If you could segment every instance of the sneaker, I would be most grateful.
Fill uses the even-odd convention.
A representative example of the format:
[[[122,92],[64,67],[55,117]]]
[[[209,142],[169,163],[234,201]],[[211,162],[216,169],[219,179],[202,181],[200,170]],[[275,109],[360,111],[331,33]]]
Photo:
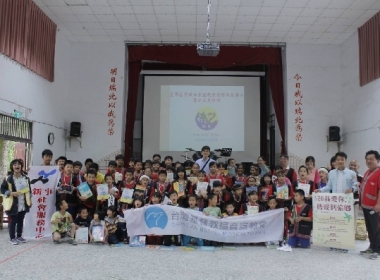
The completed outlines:
[[[61,238],[60,241],[62,243],[67,242],[71,243],[71,240],[73,240],[69,237],[63,237],[65,238]]]
[[[330,249],[329,247],[330,251],[337,251],[337,249],[335,248],[330,247]]]
[[[60,241],[58,240],[53,240],[53,243],[56,244],[60,244]]]
[[[368,254],[373,254],[373,251],[370,247],[365,250],[361,251],[360,252],[361,255]]]
[[[350,251],[346,249],[341,249],[341,252],[346,253],[348,253]]]
[[[22,237],[18,237],[17,240],[19,243],[26,243],[26,240]]]
[[[78,244],[73,238],[70,243],[72,245],[78,245]]]
[[[373,253],[369,258],[372,260],[376,260],[379,259],[379,254],[377,253]]]
[[[123,243],[125,244],[129,244],[129,241],[127,237],[126,239],[124,239]]]
[[[15,238],[13,239],[11,239],[10,242],[12,245],[19,245],[19,243],[17,239]]]

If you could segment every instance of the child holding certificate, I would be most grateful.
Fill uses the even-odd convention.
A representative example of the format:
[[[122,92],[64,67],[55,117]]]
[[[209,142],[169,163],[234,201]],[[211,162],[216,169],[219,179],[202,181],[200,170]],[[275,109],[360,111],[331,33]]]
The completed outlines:
[[[298,171],[299,179],[298,179],[292,183],[292,192],[294,193],[296,189],[301,189],[304,191],[305,195],[305,201],[307,204],[312,205],[312,192],[314,192],[315,186],[314,187],[314,182],[308,179],[308,171],[307,167],[303,165],[299,167]]]
[[[181,166],[177,170],[177,180],[173,182],[172,187],[178,194],[178,202],[181,207],[187,205],[186,197],[189,193],[190,188],[191,190],[192,185],[191,181],[187,180],[186,171],[185,173],[185,168]]]
[[[240,215],[253,215],[258,213],[262,211],[262,207],[258,204],[258,193],[254,191],[251,191],[248,195],[248,203],[246,203],[242,205]]]

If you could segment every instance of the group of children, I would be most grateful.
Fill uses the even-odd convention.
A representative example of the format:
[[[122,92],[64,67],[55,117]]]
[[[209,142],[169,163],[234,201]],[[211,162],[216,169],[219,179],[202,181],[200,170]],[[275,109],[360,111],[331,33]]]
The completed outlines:
[[[208,175],[197,163],[186,162],[173,164],[172,156],[165,157],[163,166],[160,155],[154,155],[152,161],[129,160],[128,168],[124,168],[123,155],[117,155],[114,161],[110,161],[105,175],[99,174],[99,166],[90,159],[85,161],[85,172],[81,172],[83,164],[65,159],[61,162],[57,162],[62,172],[61,178],[57,187],[57,211],[50,220],[53,225],[53,239],[56,244],[68,237],[70,242],[75,245],[74,237],[75,231],[78,227],[89,227],[89,240],[94,241],[92,233],[95,226],[103,225],[104,232],[102,242],[113,244],[120,242],[128,243],[128,238],[124,216],[124,211],[144,207],[145,205],[158,204],[172,205],[202,212],[207,215],[219,218],[251,214],[250,209],[255,208],[255,213],[284,207],[285,217],[284,237],[289,237],[288,244],[295,246],[299,244],[304,248],[309,247],[312,221],[311,194],[319,185],[308,179],[308,170],[305,166],[301,166],[298,171],[297,180],[289,181],[294,178],[279,166],[272,172],[262,173],[263,168],[255,164],[250,167],[250,174],[246,177],[243,164],[236,165],[233,159],[228,159],[228,166],[214,162],[210,162]],[[186,236],[159,236],[153,235],[146,238],[147,244],[158,245],[187,245],[193,237]],[[96,186],[100,184],[106,184],[108,188],[108,199],[99,199]],[[89,197],[82,196],[80,189],[83,184],[87,184],[93,195]],[[195,239],[198,245],[212,245],[213,241],[204,241],[200,239]],[[327,177],[327,172],[318,172],[323,182]],[[66,192],[59,192],[58,190],[71,190]]]

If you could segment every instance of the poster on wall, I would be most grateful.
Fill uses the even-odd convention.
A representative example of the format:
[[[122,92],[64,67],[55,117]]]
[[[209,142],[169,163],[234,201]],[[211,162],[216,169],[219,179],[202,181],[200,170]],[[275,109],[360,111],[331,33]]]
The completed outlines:
[[[352,193],[348,194],[329,194],[313,193],[313,244],[319,246],[341,249],[355,249],[354,208],[354,201]]]

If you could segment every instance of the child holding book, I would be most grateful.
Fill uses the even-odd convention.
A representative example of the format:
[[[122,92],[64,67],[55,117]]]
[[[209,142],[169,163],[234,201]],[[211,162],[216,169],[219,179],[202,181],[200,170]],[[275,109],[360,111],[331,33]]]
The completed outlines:
[[[172,185],[173,190],[177,191],[179,197],[178,198],[178,202],[181,207],[186,206],[184,205],[187,203],[186,198],[186,197],[189,193],[189,189],[190,190],[192,186],[191,181],[187,180],[186,171],[185,173],[185,168],[181,166],[177,170],[177,180],[174,181]]]
[[[223,218],[234,216],[238,216],[238,214],[234,212],[235,207],[234,202],[230,202],[232,201],[226,203],[226,207],[225,208],[226,210],[222,215]]]
[[[123,239],[122,233],[119,226],[119,218],[117,215],[117,210],[115,206],[109,206],[107,210],[107,215],[104,220],[106,229],[107,236],[106,236],[108,244],[116,244]]]
[[[97,200],[96,203],[96,210],[99,214],[101,219],[103,219],[104,218],[107,211],[108,207],[114,205],[117,207],[117,202],[120,197],[118,190],[118,188],[114,185],[114,181],[112,175],[113,174],[107,173],[105,176],[105,181],[108,187],[108,190],[109,198],[104,200]]]
[[[242,205],[241,210],[239,214],[242,215],[246,215],[258,213],[262,211],[262,207],[258,204],[258,193],[254,191],[251,191],[248,195],[248,202]]]
[[[259,192],[259,188],[256,184],[256,180],[253,176],[249,176],[247,179],[247,185],[245,186],[246,198],[248,198],[248,193],[252,191],[254,191]]]
[[[207,193],[210,188],[210,187],[206,181],[205,182],[206,176],[206,175],[204,171],[199,171],[197,176],[198,182],[192,186],[192,190],[188,192],[190,193],[188,194],[195,194],[197,197],[197,204],[199,208],[199,209],[201,212],[206,205],[207,207]],[[201,185],[205,185],[207,184],[206,188],[205,188],[202,189],[198,188],[198,184]]]
[[[199,211],[199,209],[196,205],[197,201],[197,196],[195,195],[189,195],[188,198],[188,208],[186,209],[190,209],[194,211]],[[182,240],[183,246],[187,246],[193,237],[185,235],[182,235]],[[203,246],[204,244],[203,239],[199,238],[194,238],[198,246]]]
[[[164,242],[164,246],[171,246],[174,241],[174,245],[178,246],[182,245],[180,243],[179,236],[177,235],[164,235],[163,238]],[[180,206],[178,204],[178,193],[174,190],[169,193],[169,197],[171,204],[169,204],[176,207]]]
[[[95,212],[93,219],[90,224],[89,231],[90,242],[98,242],[105,243],[106,241],[105,237],[107,236],[107,229],[106,229],[104,221],[101,220],[97,212]]]
[[[134,190],[135,184],[135,183],[133,180],[133,170],[131,169],[127,169],[125,173],[125,179],[123,184],[121,184],[119,191],[119,193],[121,196],[124,190],[125,189]],[[119,201],[118,206],[118,210],[119,214],[123,216],[123,211],[132,208],[132,200],[131,198],[130,203],[124,202]]]
[[[309,172],[307,167],[303,165],[299,167],[298,171],[298,175],[299,179],[298,179],[292,183],[292,192],[294,193],[295,190],[300,189],[300,188],[304,190],[305,194],[305,202],[310,205],[312,205],[312,192],[313,194],[315,188],[314,183],[314,182],[308,179],[308,172]]]
[[[80,193],[80,188],[77,194],[77,195],[81,202],[81,205],[84,205],[88,210],[90,214],[90,216],[94,214],[96,206],[96,199],[97,195],[96,186],[95,180],[96,182],[96,171],[92,169],[89,169],[86,174],[87,182],[82,184],[81,187],[83,184],[87,184],[92,194],[93,195],[91,195],[87,197]]]
[[[150,181],[149,177],[145,175],[142,175],[139,180],[134,189],[134,198],[138,198],[137,197],[143,200],[145,204],[148,200],[149,196],[151,190]]]
[[[78,177],[74,176],[73,171],[73,162],[70,160],[66,160],[64,164],[63,170],[59,181],[57,186],[57,190],[56,201],[65,200],[68,205],[68,211],[72,216],[74,220],[76,218],[78,205],[77,200],[77,187],[80,183]],[[61,210],[57,207],[56,211]]]
[[[293,192],[291,187],[286,182],[286,177],[283,171],[279,171],[276,173],[277,177],[277,183],[275,184],[276,196],[277,199],[280,207],[283,208],[289,208],[291,205],[291,201],[293,197]]]
[[[51,221],[52,227],[53,243],[58,244],[63,241],[69,241],[69,243],[73,245],[77,245],[77,242],[74,240],[76,227],[73,221],[71,214],[67,212],[68,206],[67,202],[64,200],[60,200],[57,204],[60,210],[56,212],[52,215]]]
[[[312,207],[304,202],[305,194],[303,190],[299,189],[295,191],[294,198],[295,204],[289,212],[288,215],[288,219],[290,223],[289,230],[289,234],[288,245],[292,247],[296,247],[299,242],[302,248],[310,248],[310,236],[312,228]]]

